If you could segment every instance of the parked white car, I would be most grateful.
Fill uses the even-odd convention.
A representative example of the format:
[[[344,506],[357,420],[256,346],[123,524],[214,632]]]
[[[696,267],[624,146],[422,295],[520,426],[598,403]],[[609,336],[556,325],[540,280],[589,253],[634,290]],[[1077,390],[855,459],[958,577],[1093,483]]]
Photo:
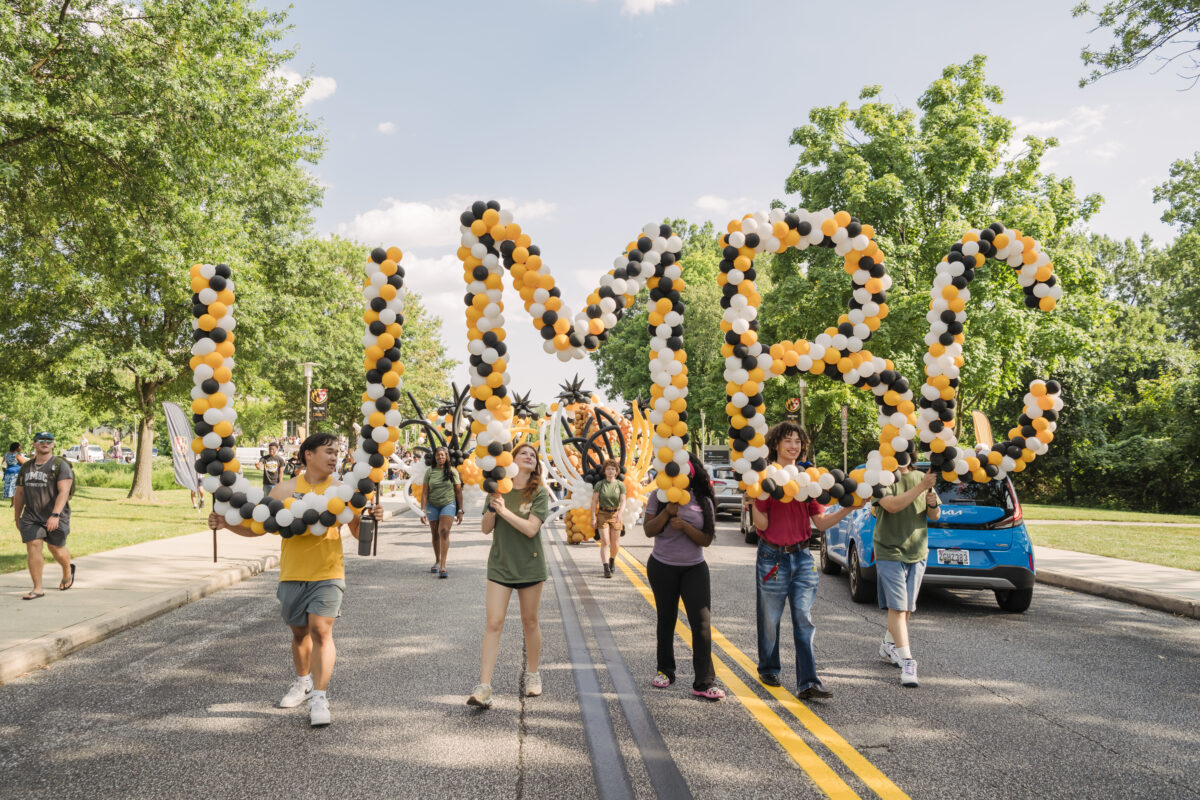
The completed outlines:
[[[105,456],[103,448],[97,445],[88,445],[88,451],[89,461],[94,463],[104,460]],[[80,445],[74,445],[66,450],[62,455],[66,460],[72,462],[80,462]]]

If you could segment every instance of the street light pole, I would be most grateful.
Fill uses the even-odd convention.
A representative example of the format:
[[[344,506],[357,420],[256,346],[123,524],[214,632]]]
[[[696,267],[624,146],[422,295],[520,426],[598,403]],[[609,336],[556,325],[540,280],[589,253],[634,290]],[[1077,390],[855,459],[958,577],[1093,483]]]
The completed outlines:
[[[799,378],[800,404],[801,428],[806,431],[805,416],[805,405],[806,382],[803,378]]]
[[[305,393],[305,439],[310,435],[310,416],[311,394],[311,382],[313,374],[313,367],[317,365],[313,362],[305,362],[303,363],[306,386]]]

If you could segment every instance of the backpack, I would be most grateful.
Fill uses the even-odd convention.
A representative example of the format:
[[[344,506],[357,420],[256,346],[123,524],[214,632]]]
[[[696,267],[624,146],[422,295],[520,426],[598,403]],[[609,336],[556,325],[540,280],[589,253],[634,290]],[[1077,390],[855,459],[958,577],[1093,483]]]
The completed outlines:
[[[23,482],[29,471],[33,470],[34,459],[30,458],[22,465],[18,474]],[[55,455],[52,460],[56,477],[56,481],[61,473],[62,467],[65,461],[61,456]],[[68,500],[73,499],[78,481],[73,478],[69,492]]]

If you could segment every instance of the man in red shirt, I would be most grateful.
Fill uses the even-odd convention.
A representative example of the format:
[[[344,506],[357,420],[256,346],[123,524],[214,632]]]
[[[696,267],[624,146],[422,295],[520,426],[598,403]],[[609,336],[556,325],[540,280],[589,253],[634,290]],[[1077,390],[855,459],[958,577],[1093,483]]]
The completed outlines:
[[[821,504],[812,499],[783,501],[765,495],[754,501],[753,516],[759,537],[756,566],[756,591],[759,679],[766,686],[780,686],[779,630],[785,604],[790,602],[797,661],[797,697],[804,699],[824,699],[833,696],[817,675],[812,643],[815,627],[810,616],[819,580],[816,564],[808,546],[812,525],[823,532],[844,518],[853,508],[846,506],[827,514]],[[765,437],[771,456],[782,468],[793,465],[809,451],[810,439],[795,422],[785,421],[774,426]]]

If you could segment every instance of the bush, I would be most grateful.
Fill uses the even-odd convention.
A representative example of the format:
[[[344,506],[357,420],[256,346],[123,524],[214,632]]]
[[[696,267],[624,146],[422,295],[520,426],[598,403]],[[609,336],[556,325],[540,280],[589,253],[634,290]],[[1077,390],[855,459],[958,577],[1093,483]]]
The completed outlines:
[[[112,488],[129,489],[132,485],[134,473],[134,465],[115,462],[86,463],[77,463],[72,465],[79,486],[102,488]],[[174,479],[174,471],[171,458],[166,457],[153,458],[152,471],[152,489],[158,491],[179,488]]]

